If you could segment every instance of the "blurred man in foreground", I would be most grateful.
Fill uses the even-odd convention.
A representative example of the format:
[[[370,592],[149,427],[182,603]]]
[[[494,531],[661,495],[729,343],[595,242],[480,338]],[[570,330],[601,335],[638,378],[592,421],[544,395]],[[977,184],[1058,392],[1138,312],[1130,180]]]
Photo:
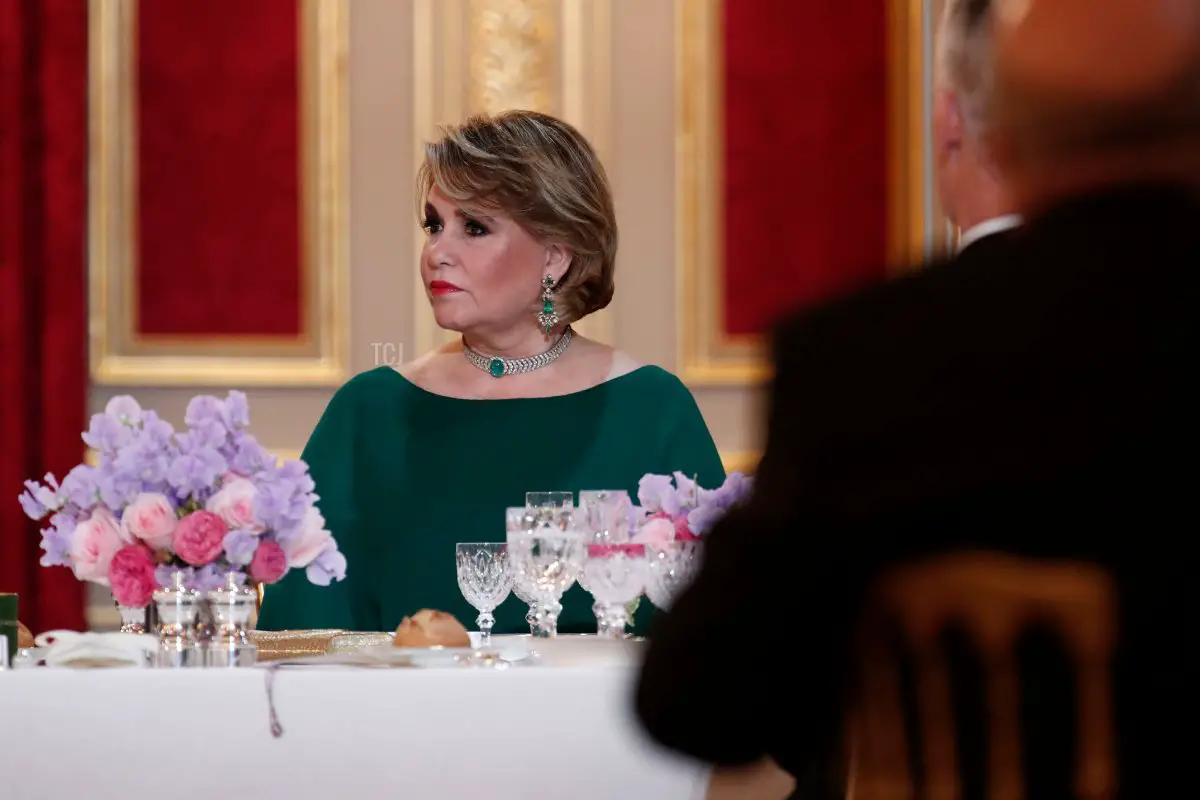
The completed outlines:
[[[1200,350],[1200,3],[1188,0],[996,0],[997,74],[989,121],[994,156],[1024,221],[995,258],[973,258],[970,269],[939,265],[788,322],[776,333],[767,447],[751,501],[710,532],[701,574],[654,630],[638,693],[638,713],[651,735],[669,747],[719,765],[748,764],[769,755],[801,780],[798,797],[838,796],[837,779],[845,775],[840,735],[851,639],[870,583],[883,569],[960,548],[990,549],[1031,557],[1085,560],[1111,569],[1119,586],[1122,642],[1113,667],[1122,797],[1164,797],[1183,779],[1186,737],[1172,733],[1172,720],[1194,698],[1195,650],[1190,641],[1196,594],[1184,592],[1199,568],[1194,550],[1179,547],[1176,531],[1195,530],[1199,396],[1194,381]]]

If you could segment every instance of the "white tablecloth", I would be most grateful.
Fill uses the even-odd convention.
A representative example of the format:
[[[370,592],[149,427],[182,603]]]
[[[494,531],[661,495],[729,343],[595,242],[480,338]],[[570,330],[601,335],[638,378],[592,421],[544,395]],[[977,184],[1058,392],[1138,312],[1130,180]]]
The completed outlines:
[[[289,667],[274,674],[274,702],[282,736],[271,736],[266,670],[77,670],[44,668],[0,673],[0,796],[9,800],[134,800],[140,798],[363,798],[531,800],[690,800],[703,797],[708,775],[704,768],[662,752],[645,739],[632,718],[630,693],[635,670],[627,667],[517,668],[504,671]]]

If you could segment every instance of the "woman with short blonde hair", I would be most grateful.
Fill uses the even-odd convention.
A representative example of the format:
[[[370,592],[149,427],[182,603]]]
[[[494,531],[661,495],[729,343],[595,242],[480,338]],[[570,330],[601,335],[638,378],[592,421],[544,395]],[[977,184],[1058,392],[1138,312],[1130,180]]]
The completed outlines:
[[[476,615],[458,591],[452,561],[455,542],[504,541],[504,508],[523,505],[526,492],[625,488],[633,494],[643,474],[680,471],[714,487],[725,478],[716,449],[691,393],[674,375],[576,334],[570,324],[606,307],[613,297],[618,235],[610,185],[601,163],[587,140],[568,123],[537,112],[516,111],[472,118],[427,144],[417,183],[418,210],[426,238],[419,268],[436,323],[461,337],[399,368],[380,367],[355,377],[335,394],[304,451],[321,498],[319,507],[349,562],[346,580],[325,588],[286,578],[267,593],[259,627],[389,630],[422,607],[449,611],[466,623]],[[559,631],[596,630],[589,596],[577,586],[564,595]],[[523,604],[512,598],[495,611],[497,633],[523,629]],[[644,629],[651,610],[641,609],[634,628]]]

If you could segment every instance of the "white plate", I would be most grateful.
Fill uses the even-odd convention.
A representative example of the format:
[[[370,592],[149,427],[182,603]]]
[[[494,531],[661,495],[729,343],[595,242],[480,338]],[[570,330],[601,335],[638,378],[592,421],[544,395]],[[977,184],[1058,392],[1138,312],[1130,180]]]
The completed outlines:
[[[361,648],[359,652],[373,660],[377,660],[383,663],[408,663],[422,667],[446,667],[460,665],[478,657],[484,650],[477,648],[419,647],[396,647],[389,644]],[[489,651],[495,653],[499,660],[510,663],[515,663],[528,659],[531,653],[528,645],[516,637],[494,637]]]
[[[526,637],[529,649],[539,658],[540,663],[550,666],[568,667],[613,666],[628,666],[640,663],[644,639],[636,638],[618,640],[599,637],[593,634],[563,634],[553,638],[538,638]]]

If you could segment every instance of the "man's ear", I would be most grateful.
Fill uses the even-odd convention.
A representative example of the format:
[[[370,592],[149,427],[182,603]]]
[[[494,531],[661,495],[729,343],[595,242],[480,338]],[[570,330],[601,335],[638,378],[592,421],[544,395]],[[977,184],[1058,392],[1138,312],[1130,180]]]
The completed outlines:
[[[948,89],[938,89],[934,101],[933,130],[935,153],[943,157],[960,150],[963,146],[966,133],[961,104],[956,93]]]

